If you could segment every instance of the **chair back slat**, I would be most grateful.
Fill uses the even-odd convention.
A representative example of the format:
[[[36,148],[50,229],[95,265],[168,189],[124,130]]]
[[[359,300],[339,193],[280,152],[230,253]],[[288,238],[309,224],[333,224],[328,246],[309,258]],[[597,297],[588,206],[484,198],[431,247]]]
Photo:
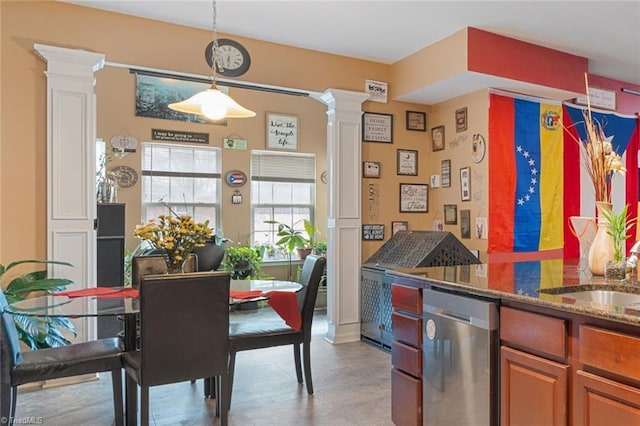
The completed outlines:
[[[3,291],[0,291],[0,312],[2,316],[0,343],[0,360],[2,360],[2,374],[5,375],[5,367],[11,367],[19,362],[21,357],[20,350],[20,342],[19,337],[13,316],[5,311],[8,305],[8,303]],[[5,360],[9,360],[11,364],[7,364]]]
[[[320,282],[324,273],[326,262],[326,258],[313,255],[308,255],[303,263],[300,279],[300,284],[304,287],[298,293],[298,302],[302,319],[302,327],[306,334],[310,337],[310,330],[312,322],[314,310]]]
[[[228,359],[229,315],[229,291],[230,281],[229,274],[225,272],[205,272],[200,273],[157,275],[142,276],[140,287],[140,351],[141,361],[140,384],[144,386],[152,386],[215,376],[226,371]]]

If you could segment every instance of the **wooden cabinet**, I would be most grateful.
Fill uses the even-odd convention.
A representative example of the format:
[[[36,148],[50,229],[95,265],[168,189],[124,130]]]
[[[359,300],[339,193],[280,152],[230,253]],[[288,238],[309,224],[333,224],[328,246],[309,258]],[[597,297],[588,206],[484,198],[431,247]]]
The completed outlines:
[[[501,352],[501,372],[500,387],[501,409],[501,425],[544,425],[563,426],[568,424],[569,365],[564,362],[557,362],[547,358],[565,359],[567,355],[567,325],[565,320],[510,308],[502,307],[500,317],[501,329],[500,334],[502,343]]]
[[[394,284],[391,287],[391,293],[393,340],[391,349],[392,353],[392,420],[396,426],[422,426],[422,375],[423,369],[422,346],[422,289]]]
[[[569,366],[551,361],[543,358],[503,346],[501,352],[501,425],[555,425],[559,426],[567,424],[567,405]]]

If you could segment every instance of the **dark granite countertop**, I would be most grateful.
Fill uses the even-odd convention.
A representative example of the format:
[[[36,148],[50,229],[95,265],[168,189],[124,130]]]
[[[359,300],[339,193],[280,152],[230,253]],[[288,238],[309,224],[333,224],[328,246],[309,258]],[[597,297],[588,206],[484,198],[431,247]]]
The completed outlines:
[[[590,290],[612,290],[630,293],[640,294],[640,284],[636,282],[635,273],[631,283],[605,281],[604,277],[592,276],[588,270],[578,270],[576,260],[550,260],[437,267],[413,269],[387,270],[388,275],[401,278],[419,279],[414,284],[420,287],[434,286],[462,292],[505,300],[517,301],[564,311],[578,313],[594,317],[640,326],[640,304],[619,306],[595,302],[577,300],[562,296],[568,292]]]

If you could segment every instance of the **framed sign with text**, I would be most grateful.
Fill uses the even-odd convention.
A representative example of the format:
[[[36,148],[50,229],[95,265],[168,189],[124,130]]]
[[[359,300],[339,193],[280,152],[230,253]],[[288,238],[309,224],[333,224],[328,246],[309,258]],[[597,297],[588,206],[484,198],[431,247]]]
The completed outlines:
[[[414,184],[400,183],[400,212],[428,212],[428,195],[429,185],[425,184]]]
[[[297,116],[273,113],[267,113],[267,149],[280,149],[297,150],[298,134],[298,121]]]
[[[369,142],[393,143],[393,114],[369,113],[365,112],[363,115],[363,141]]]

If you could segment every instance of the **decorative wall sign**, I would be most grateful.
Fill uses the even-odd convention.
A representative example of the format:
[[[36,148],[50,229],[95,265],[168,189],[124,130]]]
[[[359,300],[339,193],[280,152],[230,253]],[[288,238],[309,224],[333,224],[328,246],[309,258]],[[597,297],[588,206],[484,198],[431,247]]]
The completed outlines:
[[[440,219],[437,219],[433,220],[433,230],[436,231],[444,231],[444,224],[442,220]]]
[[[616,110],[616,92],[611,90],[600,89],[591,87],[588,88],[589,98],[589,102],[592,107],[598,107],[612,110]],[[587,95],[583,95],[576,98],[576,103],[584,105],[587,105]]]
[[[439,175],[431,175],[430,180],[431,189],[432,188],[439,188],[440,186],[440,180],[441,176]]]
[[[485,217],[476,217],[475,219],[476,231],[476,235],[478,239],[487,239],[488,237],[488,225],[487,218]]]
[[[225,149],[246,150],[248,141],[246,139],[234,138],[223,138],[223,146]]]
[[[363,141],[368,142],[372,142],[393,143],[393,114],[367,113],[366,111],[363,115]]]
[[[408,221],[392,221],[392,235],[394,235],[399,231],[407,231],[408,229]]]
[[[406,111],[406,129],[416,131],[426,131],[426,113],[424,112],[410,111]]]
[[[445,204],[444,207],[444,222],[445,224],[449,224],[456,225],[457,223],[457,205],[453,204]]]
[[[438,126],[431,129],[432,143],[432,150],[435,151],[444,150],[445,144],[445,126]]]
[[[412,184],[400,183],[400,212],[428,212],[428,193],[429,185],[425,184]]]
[[[460,176],[461,198],[462,201],[467,201],[471,200],[470,179],[470,167],[460,168]]]
[[[113,177],[118,185],[122,188],[128,188],[133,186],[137,183],[138,179],[138,173],[132,168],[128,166],[120,165],[122,166],[116,166],[109,170],[108,175]]]
[[[362,226],[362,239],[367,241],[380,240],[384,240],[384,224],[366,224]]]
[[[245,184],[247,180],[246,175],[242,171],[236,170],[232,170],[227,172],[225,176],[225,181],[228,186],[233,187],[240,187]]]
[[[462,108],[458,109],[455,112],[456,132],[462,132],[467,130],[467,107]]]
[[[363,177],[368,178],[380,178],[381,164],[380,162],[364,161],[363,164]]]
[[[110,139],[110,143],[114,152],[121,153],[120,157],[122,157],[129,153],[135,153],[138,142],[136,138],[132,136],[114,136]]]
[[[441,165],[441,183],[443,188],[452,186],[451,185],[451,160],[442,160]]]
[[[397,149],[397,175],[418,176],[418,150],[411,150]]]
[[[232,195],[232,204],[242,204],[243,198],[242,200],[242,195],[239,190],[235,189]]]
[[[283,149],[296,150],[298,141],[298,125],[297,116],[271,113],[267,113],[267,148],[276,149]]]
[[[369,96],[368,101],[378,102],[383,103],[387,103],[388,84],[384,82],[375,81],[371,80],[365,80],[365,91]]]
[[[470,239],[471,237],[470,218],[470,210],[461,210],[460,213],[460,222],[461,238],[466,239]]]
[[[152,139],[157,140],[194,143],[198,143],[209,144],[209,133],[188,132],[184,131],[178,131],[159,129],[152,129]]]
[[[472,144],[472,159],[474,163],[480,163],[484,159],[486,152],[486,142],[483,136],[479,133],[473,135]]]

